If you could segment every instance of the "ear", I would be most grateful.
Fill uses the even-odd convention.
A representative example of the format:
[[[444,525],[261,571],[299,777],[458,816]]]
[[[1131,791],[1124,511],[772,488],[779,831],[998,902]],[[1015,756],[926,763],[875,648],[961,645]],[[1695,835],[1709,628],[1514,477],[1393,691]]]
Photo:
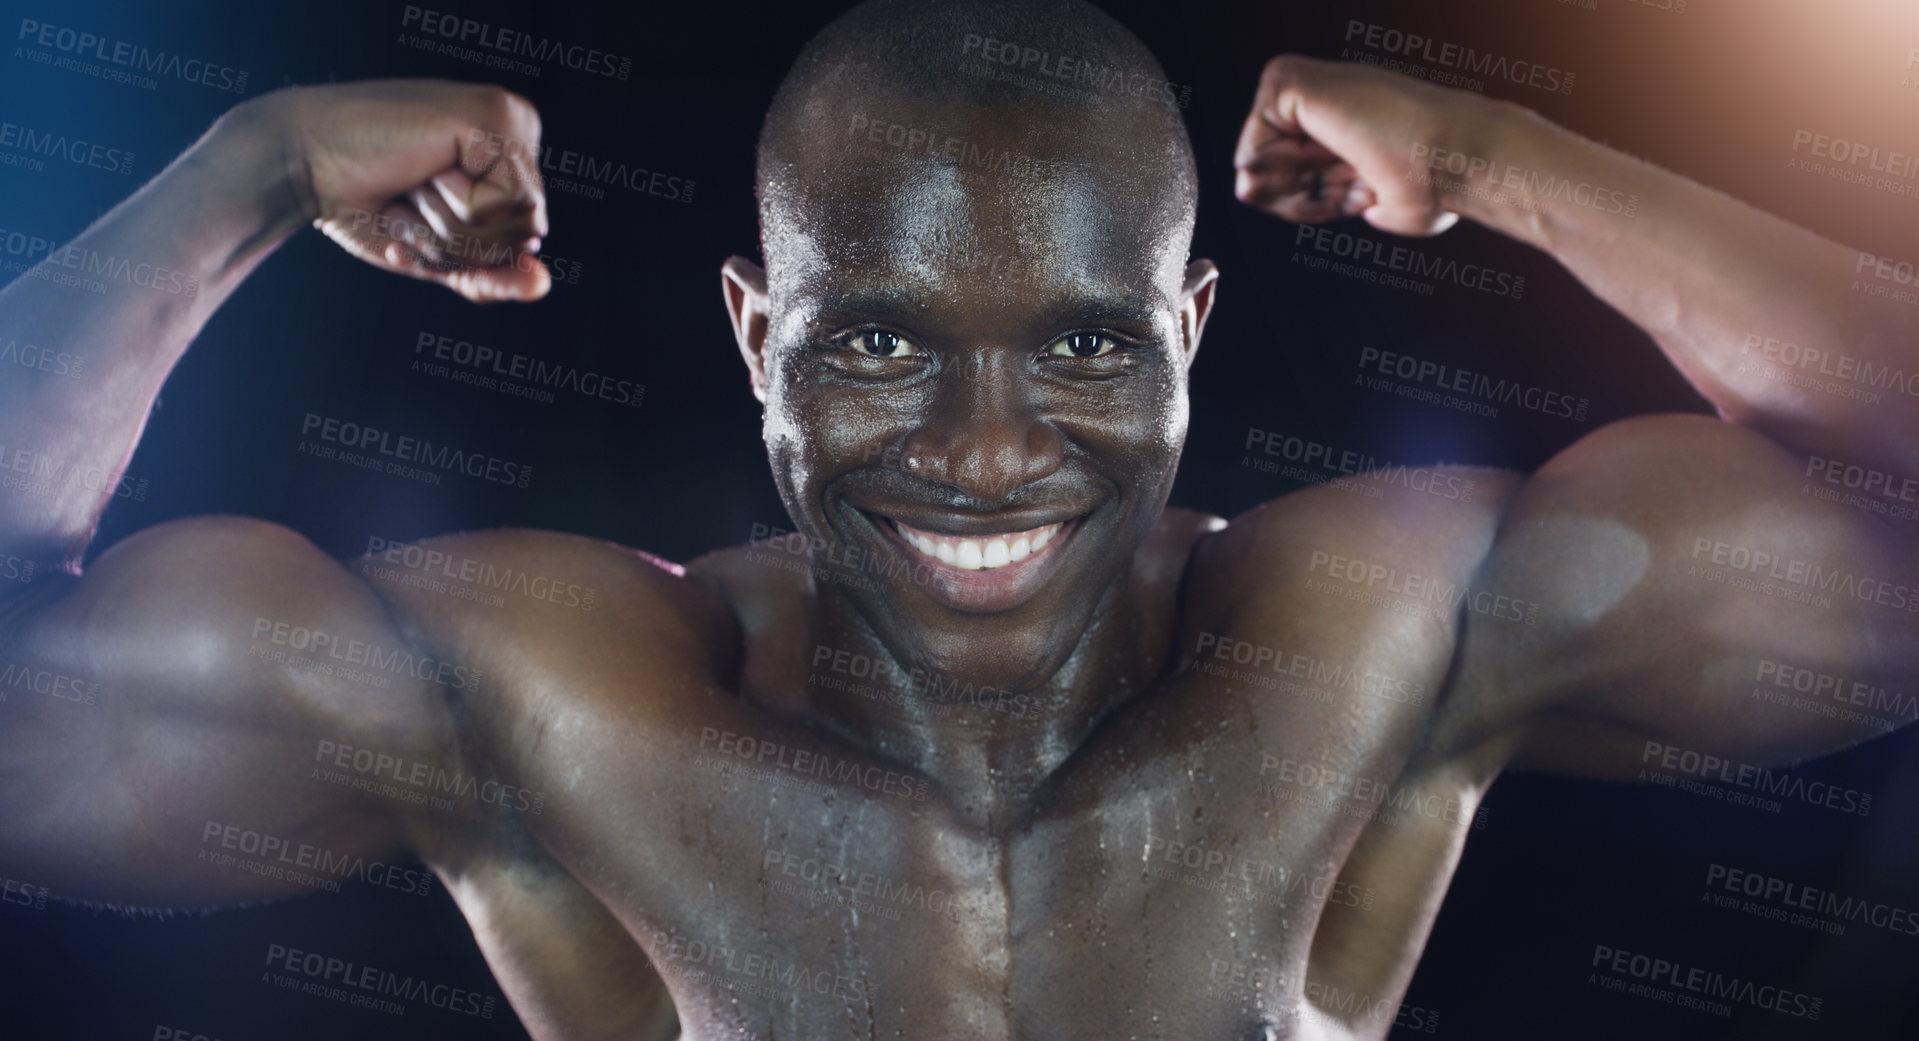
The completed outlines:
[[[1189,370],[1198,349],[1201,334],[1214,302],[1219,270],[1210,260],[1200,259],[1192,262],[1187,267],[1182,293],[1182,303],[1180,313],[1184,343],[1184,364]]]
[[[765,401],[765,347],[769,316],[768,296],[765,270],[743,257],[735,255],[728,258],[722,266],[722,279],[725,302],[742,357],[748,367],[753,394],[763,405]]]

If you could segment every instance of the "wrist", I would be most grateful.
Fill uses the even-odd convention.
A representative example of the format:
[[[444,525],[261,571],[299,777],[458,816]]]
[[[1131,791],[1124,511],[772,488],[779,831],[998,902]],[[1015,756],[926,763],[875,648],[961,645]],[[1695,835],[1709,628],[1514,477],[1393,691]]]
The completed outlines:
[[[1532,111],[1514,103],[1458,91],[1448,117],[1438,122],[1440,129],[1424,155],[1416,155],[1413,175],[1435,192],[1442,208],[1534,246],[1542,242],[1544,207],[1551,199],[1539,195],[1538,190],[1554,174],[1545,167],[1552,150],[1544,138],[1556,128]]]
[[[201,255],[216,259],[221,268],[248,267],[313,219],[314,210],[304,164],[290,127],[285,90],[244,102],[228,111],[160,177],[180,213],[191,216]]]

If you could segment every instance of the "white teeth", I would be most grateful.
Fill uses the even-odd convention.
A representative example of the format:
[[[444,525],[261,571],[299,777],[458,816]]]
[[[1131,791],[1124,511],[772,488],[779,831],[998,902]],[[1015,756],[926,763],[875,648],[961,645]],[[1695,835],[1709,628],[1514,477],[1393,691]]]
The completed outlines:
[[[982,547],[978,540],[969,538],[960,540],[956,549],[954,562],[958,567],[977,570],[984,567],[984,557]]]
[[[1061,524],[1052,524],[1030,531],[979,537],[963,537],[940,535],[919,531],[894,522],[896,529],[909,544],[918,551],[955,567],[971,570],[990,570],[1023,560],[1047,545],[1061,528]]]

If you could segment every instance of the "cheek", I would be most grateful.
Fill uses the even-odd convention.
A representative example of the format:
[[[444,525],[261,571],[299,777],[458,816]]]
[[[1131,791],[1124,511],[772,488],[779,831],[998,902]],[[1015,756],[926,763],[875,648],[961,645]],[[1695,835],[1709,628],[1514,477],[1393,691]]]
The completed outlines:
[[[1153,399],[1149,417],[1153,425],[1153,437],[1160,443],[1161,451],[1176,458],[1183,447],[1190,416],[1190,400],[1187,372],[1183,365],[1170,361],[1162,367],[1158,379],[1154,381]]]
[[[1070,420],[1062,414],[1060,426],[1075,440],[1100,447],[1104,453],[1124,458],[1138,483],[1148,483],[1156,471],[1172,469],[1181,451],[1189,419],[1189,404],[1183,380],[1170,373],[1150,379],[1143,379],[1129,384],[1122,393],[1091,398],[1072,410]]]
[[[1190,403],[1183,371],[1169,370],[1152,383],[1149,399],[1139,411],[1140,435],[1156,444],[1160,452],[1177,454],[1183,445],[1190,414]]]
[[[792,492],[799,492],[839,474],[884,458],[889,447],[895,445],[908,427],[914,404],[862,389],[815,384],[786,366],[769,373],[769,388],[763,435],[777,479]]]
[[[762,435],[776,480],[785,488],[786,483],[807,456],[809,439],[806,426],[794,395],[769,373],[763,421]]]
[[[788,365],[783,364],[779,355],[775,355],[768,367],[762,434],[775,480],[791,510],[795,505],[795,492],[806,484],[818,453],[814,424],[810,420],[813,410],[804,387],[795,384]]]

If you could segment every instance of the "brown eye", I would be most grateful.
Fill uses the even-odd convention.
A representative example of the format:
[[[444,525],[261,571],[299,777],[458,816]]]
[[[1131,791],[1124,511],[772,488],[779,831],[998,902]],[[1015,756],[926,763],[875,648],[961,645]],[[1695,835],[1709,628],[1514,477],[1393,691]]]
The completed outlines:
[[[869,330],[858,334],[850,340],[851,345],[863,355],[878,358],[903,358],[917,356],[920,352],[911,343],[895,333],[885,330]]]
[[[1118,346],[1113,337],[1091,332],[1080,332],[1068,335],[1055,342],[1048,351],[1051,356],[1084,358],[1099,357],[1110,353]]]

